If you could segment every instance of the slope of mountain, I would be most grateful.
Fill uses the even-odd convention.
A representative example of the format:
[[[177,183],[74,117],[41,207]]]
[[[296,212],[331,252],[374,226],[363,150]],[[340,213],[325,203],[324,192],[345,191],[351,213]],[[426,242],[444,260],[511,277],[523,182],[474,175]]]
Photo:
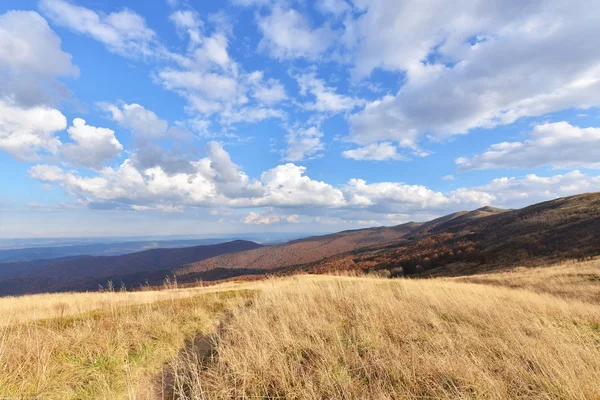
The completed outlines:
[[[418,273],[455,275],[486,271],[519,264],[536,265],[543,262],[568,258],[580,258],[600,254],[600,193],[590,193],[541,203],[517,210],[505,210],[486,208],[467,213],[454,214],[451,218],[444,218],[424,224],[400,240],[380,245],[371,246],[354,252],[335,256],[304,267],[308,272],[324,272],[342,269],[368,271],[385,269],[400,273]]]
[[[158,283],[173,268],[189,263],[224,254],[261,248],[263,246],[249,241],[238,240],[221,244],[169,249],[153,249],[140,252],[117,256],[85,256],[69,257],[50,260],[38,260],[27,262],[10,263],[0,264],[0,295],[8,295],[43,292],[83,290],[96,290],[99,283],[106,283],[107,279],[118,280],[136,286],[148,279],[151,283]]]
[[[581,257],[600,253],[600,199],[600,193],[592,193],[545,202],[517,210],[506,210],[487,206],[473,211],[461,211],[421,224],[411,223],[389,228],[376,228],[353,231],[295,241],[283,245],[216,257],[176,269],[181,281],[200,279],[213,280],[245,275],[286,274],[299,272],[320,273],[348,270],[368,272],[386,269],[396,274],[433,274],[458,275],[500,268],[520,263],[535,264],[557,259]]]
[[[406,234],[417,228],[419,224],[411,222],[393,227],[383,227],[352,230],[321,236],[316,236],[289,242],[281,245],[271,246],[233,254],[227,254],[187,265],[177,269],[177,274],[188,280],[198,278],[220,278],[216,273],[206,274],[210,271],[222,271],[225,277],[246,273],[253,274],[317,261],[321,259],[360,248],[401,238]]]

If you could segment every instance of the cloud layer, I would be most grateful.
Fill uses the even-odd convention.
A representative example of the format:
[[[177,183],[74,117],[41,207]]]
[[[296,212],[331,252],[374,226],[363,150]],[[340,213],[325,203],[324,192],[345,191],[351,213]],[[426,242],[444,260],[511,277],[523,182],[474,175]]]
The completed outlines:
[[[599,169],[600,165],[600,128],[580,128],[563,121],[561,122],[536,125],[530,134],[528,139],[522,142],[505,142],[494,144],[483,153],[476,155],[471,158],[460,158],[456,160],[461,170],[503,168],[532,168],[544,166],[551,166],[557,168],[566,168],[581,167]]]

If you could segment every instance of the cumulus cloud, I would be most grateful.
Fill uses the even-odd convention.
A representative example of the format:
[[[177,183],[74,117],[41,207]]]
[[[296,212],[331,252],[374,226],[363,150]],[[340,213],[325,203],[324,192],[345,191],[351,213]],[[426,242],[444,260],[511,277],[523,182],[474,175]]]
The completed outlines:
[[[203,24],[198,15],[195,11],[191,10],[178,10],[169,16],[169,18],[176,26],[178,28],[182,30],[188,30],[188,31],[188,33],[193,34],[189,30],[194,30],[200,28]]]
[[[324,145],[322,141],[323,133],[315,127],[309,127],[311,128],[292,130],[286,135],[287,148],[283,152],[283,159],[287,161],[299,161],[308,159],[318,157],[320,151],[324,150]]]
[[[294,9],[285,9],[278,5],[271,9],[269,14],[258,17],[258,26],[263,36],[259,44],[259,48],[266,50],[274,57],[280,59],[287,59],[300,58],[315,59],[333,44],[335,37],[335,33],[327,24],[320,27],[313,27],[308,19]]]
[[[315,98],[314,102],[304,104],[304,107],[309,110],[321,112],[328,112],[335,113],[352,110],[358,106],[364,104],[364,101],[337,93],[335,88],[326,86],[324,81],[317,78],[315,73],[306,73],[295,77],[299,85],[301,95],[305,96],[310,93]]]
[[[159,167],[168,174],[182,173],[192,173],[194,169],[186,154],[169,149],[156,143],[160,139],[171,139],[182,130],[175,128],[169,129],[167,121],[160,118],[152,111],[138,104],[123,104],[119,106],[108,103],[99,103],[100,108],[110,113],[112,119],[133,133],[133,153],[130,159],[131,165],[141,170],[146,170],[153,167]]]
[[[188,102],[185,110],[196,118],[198,113],[204,117],[219,114],[221,123],[225,125],[246,122],[254,123],[271,118],[282,118],[285,113],[270,107],[286,98],[285,89],[279,80],[263,77],[263,72],[245,73],[230,55],[229,48],[231,36],[231,28],[222,14],[209,15],[207,24],[203,21],[198,13],[190,9],[174,11],[169,17],[182,37],[187,37],[188,43],[186,51],[179,53],[168,50],[160,41],[154,31],[147,26],[144,18],[129,9],[125,9],[106,14],[61,0],[41,0],[39,4],[43,13],[56,24],[66,27],[77,33],[88,36],[104,44],[110,51],[128,58],[138,58],[159,62],[150,74],[154,82],[184,98]]]
[[[299,223],[299,218],[298,214],[286,215],[263,214],[255,212],[251,212],[241,220],[243,223],[256,225],[265,224],[265,225],[276,224],[283,222],[292,223]]]
[[[61,181],[64,177],[64,172],[61,168],[57,166],[45,165],[35,165],[29,169],[28,174],[33,178],[39,180],[43,182],[49,182],[49,183]]]
[[[232,3],[236,5],[245,7],[258,6],[264,6],[272,4],[275,0],[231,0]]]
[[[210,160],[211,175],[217,191],[227,196],[236,198],[243,197],[251,197],[260,196],[262,192],[262,188],[259,182],[255,181],[251,182],[248,176],[231,160],[230,156],[218,142],[212,141],[207,144],[208,159]]]
[[[249,74],[247,79],[251,87],[251,96],[261,103],[269,105],[275,104],[287,98],[287,94],[283,85],[279,80],[271,78],[265,80],[263,71],[256,71]]]
[[[344,189],[345,194],[349,204],[356,206],[369,208],[372,211],[384,213],[394,213],[410,211],[410,209],[441,209],[449,205],[450,199],[440,192],[435,192],[421,185],[408,185],[403,183],[393,182],[385,182],[368,184],[364,179],[351,179]]]
[[[227,110],[222,112],[220,118],[220,122],[225,125],[243,122],[250,123],[254,123],[269,119],[284,119],[286,114],[281,110],[265,107],[245,107],[234,110]]]
[[[345,151],[342,153],[343,157],[356,160],[369,160],[376,161],[391,160],[401,160],[405,158],[402,155],[398,153],[396,146],[389,142],[382,142],[380,143],[373,143],[369,145],[355,149]]]
[[[529,174],[524,177],[505,177],[494,179],[489,183],[475,188],[477,190],[494,196],[494,204],[506,207],[512,207],[517,208],[542,201],[588,192],[600,191],[600,176],[593,176],[587,175],[577,170],[565,174],[561,174],[545,177],[534,174]]]
[[[600,128],[582,128],[574,126],[566,122],[558,122],[538,125],[534,127],[527,140],[520,142],[504,142],[493,145],[483,153],[476,155],[471,158],[460,158],[455,161],[462,170],[501,168],[533,168],[543,166],[551,166],[557,168],[571,168],[575,167],[600,168]]]
[[[250,177],[219,143],[209,142],[204,157],[191,159],[181,148],[169,149],[169,124],[139,104],[104,105],[115,121],[132,132],[133,144],[121,166],[103,166],[123,150],[111,130],[88,126],[79,118],[68,131],[73,143],[61,145],[56,134],[67,127],[66,118],[49,104],[54,92],[64,90],[57,78],[78,75],[69,55],[61,50],[60,40],[37,13],[10,13],[0,16],[0,116],[0,148],[21,159],[36,160],[47,154],[62,155],[64,160],[98,169],[86,174],[48,165],[36,165],[29,170],[32,178],[62,186],[66,192],[91,207],[126,207],[136,210],[180,210],[190,207],[246,208],[269,207],[268,212],[247,215],[249,223],[295,222],[301,214],[333,216],[368,223],[437,215],[487,204],[515,207],[564,195],[600,189],[600,178],[577,171],[546,177],[532,175],[494,179],[489,184],[440,192],[423,185],[353,179],[342,185],[319,180],[297,162],[321,156],[324,149],[322,125],[312,123],[319,117],[350,113],[348,140],[356,145],[341,155],[356,160],[401,159],[406,148],[421,156],[420,142],[427,136],[431,140],[511,123],[524,116],[537,116],[563,109],[592,107],[600,105],[600,56],[597,49],[599,9],[581,1],[479,2],[434,0],[424,3],[383,0],[321,0],[317,2],[318,24],[289,6],[294,2],[238,0],[238,4],[259,6],[254,16],[262,37],[258,47],[278,60],[300,59],[311,60],[336,59],[352,67],[350,89],[343,91],[317,77],[316,68],[294,77],[299,84],[300,99],[290,99],[282,82],[259,71],[246,72],[233,58],[232,31],[220,16],[203,19],[192,10],[174,11],[169,17],[184,44],[181,54],[167,51],[141,16],[126,8],[106,15],[62,0],[41,0],[40,8],[53,22],[103,43],[110,51],[127,57],[150,58],[158,62],[151,75],[154,82],[185,99],[190,120],[180,123],[206,133],[220,121],[222,132],[235,130],[234,124],[280,118],[286,125],[309,127],[288,129],[281,157],[287,162]],[[599,168],[592,150],[598,147],[598,128],[579,128],[566,123],[537,125],[524,141],[495,144],[483,153],[457,160],[462,169],[521,167]],[[367,102],[353,96],[352,88],[377,87],[375,70],[390,71],[402,77],[400,89]],[[286,123],[296,115],[277,108],[298,105],[297,111],[314,113],[308,125]]]
[[[160,165],[140,171],[133,158],[127,159],[117,168],[106,167],[100,170],[96,176],[83,176],[75,172],[60,172],[54,167],[41,165],[30,168],[30,174],[33,178],[46,182],[59,182],[68,193],[81,199],[86,202],[114,202],[130,205],[146,206],[163,205],[207,207],[211,206],[245,208],[244,207],[336,206],[344,203],[342,192],[328,184],[313,180],[305,175],[306,168],[290,164],[281,165],[262,173],[259,180],[249,178],[230,158],[229,154],[216,142],[210,142],[207,147],[207,157],[191,163],[194,169],[191,173],[180,172],[169,175]],[[39,173],[48,169],[54,173],[50,174]]]
[[[13,103],[0,100],[0,150],[7,152],[17,159],[28,161],[40,159],[40,153],[56,154],[61,144],[57,134],[66,128],[67,124],[66,118],[59,110],[43,106],[24,108]]]
[[[0,98],[9,98],[16,103],[25,107],[29,107],[52,103],[55,98],[59,98],[69,94],[68,89],[56,78],[61,77],[77,77],[79,73],[78,68],[72,64],[72,56],[62,50],[60,38],[54,33],[45,20],[38,13],[30,11],[10,11],[0,16]]]
[[[194,169],[193,165],[188,156],[179,152],[162,147],[150,141],[143,141],[138,143],[132,154],[131,159],[132,165],[139,170],[146,170],[155,167],[160,167],[166,174],[171,175],[179,173],[193,173]]]
[[[218,120],[223,126],[239,123],[253,123],[273,118],[284,118],[284,112],[271,107],[288,97],[280,81],[270,78],[265,78],[262,71],[247,73],[241,70],[239,66],[229,55],[229,34],[225,23],[213,21],[214,28],[212,33],[206,35],[200,27],[204,24],[195,13],[182,11],[171,16],[179,29],[186,29],[189,37],[189,45],[186,55],[173,55],[178,65],[161,68],[154,76],[155,80],[166,89],[174,92],[187,100],[186,111],[191,114],[201,114],[204,119],[218,113]]]
[[[80,118],[75,118],[72,125],[67,131],[74,143],[62,145],[61,150],[61,154],[64,159],[73,163],[93,168],[101,168],[104,163],[113,159],[121,153],[123,147],[116,137],[112,129],[91,126],[86,124],[86,121]]]
[[[110,51],[128,57],[147,57],[157,55],[157,47],[155,41],[155,32],[146,26],[144,18],[132,11],[127,9],[107,14],[102,14],[81,6],[74,5],[64,0],[41,0],[39,6],[43,13],[56,24],[67,27],[75,32],[89,36],[107,46]]]
[[[321,12],[325,14],[330,14],[334,16],[338,17],[350,11],[352,7],[344,0],[320,0],[316,2],[316,8]]]
[[[167,121],[161,119],[152,111],[147,109],[140,105],[135,103],[131,104],[124,104],[120,107],[107,103],[100,103],[99,106],[103,109],[111,113],[112,119],[130,130],[140,138],[149,139],[162,137],[166,134],[168,126]]]
[[[131,159],[127,159],[118,168],[104,167],[94,176],[83,176],[73,171],[64,171],[57,166],[37,165],[28,170],[32,178],[49,183],[57,183],[83,204],[119,204],[133,209],[203,207],[236,208],[266,207],[272,209],[268,214],[278,216],[308,215],[327,216],[334,212],[336,217],[355,220],[387,220],[428,219],[461,209],[471,209],[486,205],[505,207],[520,207],[537,202],[589,191],[600,191],[600,176],[590,176],[576,170],[565,174],[544,177],[532,174],[521,177],[506,177],[495,179],[482,186],[459,188],[445,193],[436,191],[421,185],[413,185],[400,182],[368,182],[362,179],[350,179],[347,184],[337,187],[325,182],[312,179],[306,173],[306,168],[292,163],[277,166],[262,173],[259,179],[251,179],[231,159],[228,153],[218,143],[214,142],[207,147],[207,157],[191,163],[194,172],[169,174],[159,166],[141,170],[135,166]],[[259,215],[249,220],[260,220]],[[284,209],[294,212],[278,212]]]
[[[284,207],[299,206],[317,206],[332,207],[344,205],[345,201],[343,194],[340,190],[324,182],[311,179],[306,173],[306,167],[296,165],[292,163],[288,163],[283,165],[279,165],[262,173],[260,179],[265,191],[263,197],[255,201],[254,205],[267,206],[280,206]]]
[[[395,95],[388,95],[368,104],[365,109],[350,118],[350,140],[362,145],[380,141],[394,141],[404,147],[414,147],[425,134],[437,137],[465,133],[474,128],[488,128],[511,123],[524,116],[537,116],[568,108],[585,108],[600,104],[600,54],[593,50],[598,44],[592,38],[600,37],[600,10],[586,2],[535,1],[525,4],[490,1],[484,4],[469,2],[450,3],[442,1],[414,4],[408,2],[383,0],[370,1],[356,0],[356,6],[365,11],[352,25],[362,39],[357,45],[354,60],[356,76],[366,76],[375,68],[401,72],[406,75],[405,83]]]

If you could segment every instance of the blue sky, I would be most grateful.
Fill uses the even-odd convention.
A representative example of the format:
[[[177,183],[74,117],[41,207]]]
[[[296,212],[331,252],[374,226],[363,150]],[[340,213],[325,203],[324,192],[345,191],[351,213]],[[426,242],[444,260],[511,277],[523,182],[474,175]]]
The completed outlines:
[[[228,2],[130,1],[4,0],[0,5],[0,237],[40,237],[193,234],[278,231],[287,232],[321,232],[425,220],[454,211],[490,205],[513,208],[567,195],[600,190],[600,42],[600,4],[584,1],[445,1],[409,2],[394,0],[232,0]]]

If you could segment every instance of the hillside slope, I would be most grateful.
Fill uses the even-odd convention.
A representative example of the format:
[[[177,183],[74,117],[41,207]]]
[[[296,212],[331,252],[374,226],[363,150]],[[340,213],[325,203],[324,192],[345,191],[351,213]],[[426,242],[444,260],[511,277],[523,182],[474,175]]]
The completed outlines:
[[[314,262],[334,255],[354,250],[363,247],[399,239],[420,225],[413,222],[393,227],[383,227],[352,230],[321,236],[316,236],[289,242],[285,244],[265,247],[243,252],[223,255],[187,265],[177,269],[176,273],[184,279],[190,280],[199,276],[205,279],[212,276],[211,274],[202,274],[210,271],[221,271],[225,275],[212,274],[217,278],[222,278],[239,274],[261,272]]]
[[[381,245],[370,246],[351,253],[335,256],[307,266],[303,269],[312,273],[342,270],[354,270],[367,271],[387,269],[401,273],[422,273],[448,275],[456,275],[497,269],[521,263],[533,265],[553,260],[583,257],[600,254],[600,193],[589,193],[541,203],[517,210],[480,209],[470,213],[464,213],[425,224],[399,240]]]

